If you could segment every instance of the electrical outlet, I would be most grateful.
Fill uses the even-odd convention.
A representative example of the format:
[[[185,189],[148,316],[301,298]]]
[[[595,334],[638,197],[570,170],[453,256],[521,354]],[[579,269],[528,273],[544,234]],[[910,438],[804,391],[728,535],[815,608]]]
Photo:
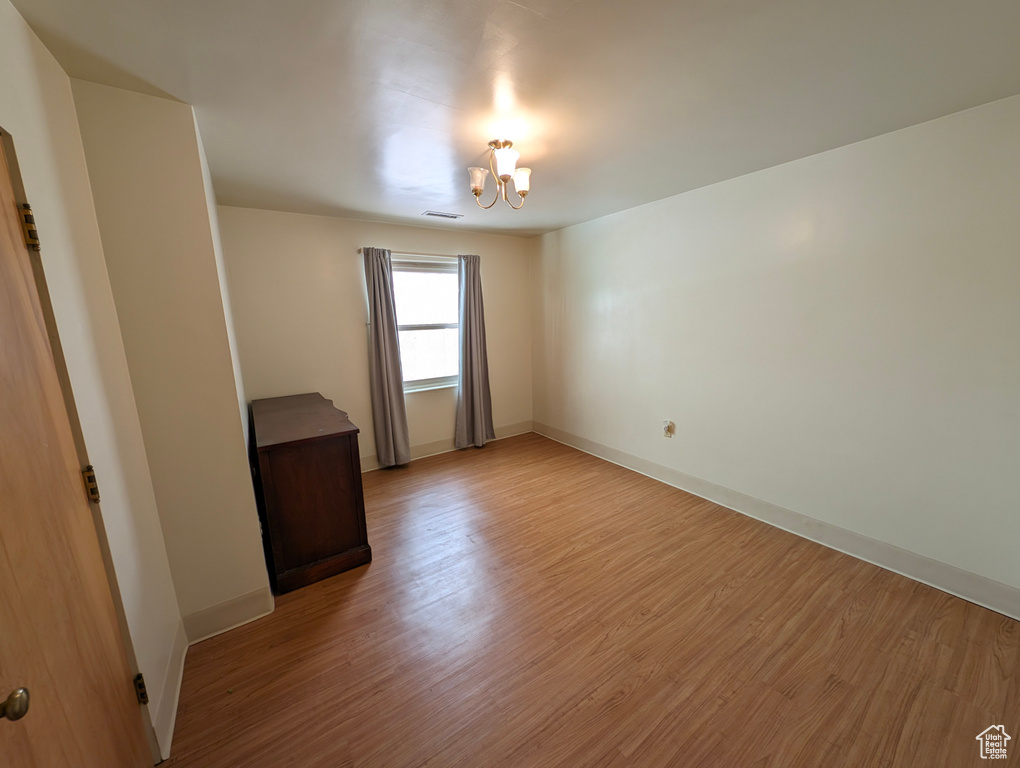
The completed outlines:
[[[662,423],[663,432],[663,436],[667,438],[672,438],[675,430],[675,426],[673,422],[669,420],[664,420]]]

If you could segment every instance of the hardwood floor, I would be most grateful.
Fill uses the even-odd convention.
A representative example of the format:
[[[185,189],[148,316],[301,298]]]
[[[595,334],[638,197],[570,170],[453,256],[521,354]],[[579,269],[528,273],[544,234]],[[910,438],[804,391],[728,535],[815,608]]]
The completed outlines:
[[[1000,722],[1014,739],[1006,765],[1020,765],[1020,681],[1020,623],[533,434],[364,475],[372,564],[278,598],[275,614],[189,649],[172,756],[166,768],[400,766],[686,766],[961,766],[982,764],[975,735]]]

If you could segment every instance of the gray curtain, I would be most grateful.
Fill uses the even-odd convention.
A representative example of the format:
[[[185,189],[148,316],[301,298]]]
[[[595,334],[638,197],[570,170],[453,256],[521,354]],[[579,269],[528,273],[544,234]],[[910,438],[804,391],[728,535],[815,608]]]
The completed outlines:
[[[482,293],[480,274],[480,258],[476,255],[461,255],[459,259],[460,308],[459,313],[460,339],[460,367],[455,430],[455,448],[462,449],[470,446],[483,447],[488,439],[495,438],[492,418]]]
[[[390,254],[390,250],[365,247],[363,251],[369,309],[369,362],[370,386],[377,459],[381,466],[405,465],[410,461],[409,437],[404,397]]]

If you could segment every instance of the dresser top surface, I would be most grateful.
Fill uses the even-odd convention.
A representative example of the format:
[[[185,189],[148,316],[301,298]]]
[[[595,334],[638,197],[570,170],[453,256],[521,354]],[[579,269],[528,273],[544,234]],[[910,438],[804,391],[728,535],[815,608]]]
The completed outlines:
[[[260,449],[279,445],[354,433],[360,430],[349,420],[346,413],[334,407],[333,403],[317,392],[297,395],[251,401],[251,408],[256,446]]]

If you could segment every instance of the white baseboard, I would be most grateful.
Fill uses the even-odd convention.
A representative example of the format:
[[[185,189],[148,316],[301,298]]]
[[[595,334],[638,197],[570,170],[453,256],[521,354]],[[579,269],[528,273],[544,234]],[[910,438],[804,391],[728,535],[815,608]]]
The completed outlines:
[[[169,758],[183,676],[186,653],[189,645],[183,620],[178,624],[162,686],[160,697],[154,708],[150,705],[153,726],[161,757],[164,761]]]
[[[417,459],[448,452],[455,450],[454,439],[451,435],[450,439],[420,444],[411,446],[411,461]],[[528,421],[501,427],[494,427],[497,440],[533,431],[532,422]],[[368,455],[361,458],[362,473],[381,468],[375,455]]]
[[[271,613],[275,606],[274,600],[270,586],[260,589],[219,604],[185,616],[183,622],[189,644],[194,644],[255,620]]]
[[[1020,589],[831,524],[653,462],[535,421],[533,431],[559,442],[632,470],[776,527],[941,590],[1020,621]]]

